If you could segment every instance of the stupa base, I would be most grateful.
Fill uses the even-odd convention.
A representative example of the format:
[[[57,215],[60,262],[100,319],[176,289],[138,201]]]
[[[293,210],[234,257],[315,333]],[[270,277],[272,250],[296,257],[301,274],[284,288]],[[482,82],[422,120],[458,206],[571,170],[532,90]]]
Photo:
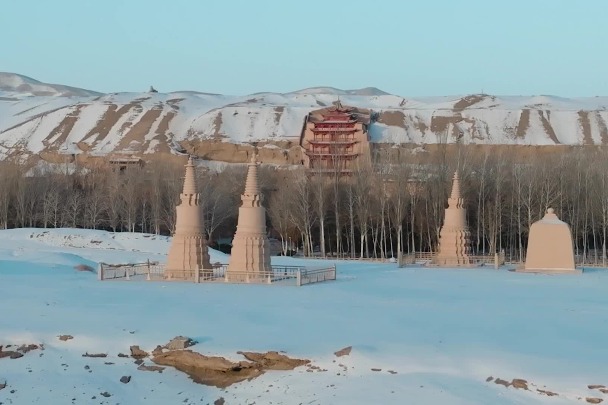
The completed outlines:
[[[272,282],[272,277],[270,272],[266,272],[266,274],[255,272],[241,272],[227,271],[225,275],[225,281],[231,283],[248,283],[263,284]]]
[[[516,271],[514,272],[523,273],[548,274],[582,274],[582,269],[545,269],[527,268],[529,269],[523,268],[519,268],[514,270]]]
[[[195,281],[196,270],[165,270],[164,274],[164,278],[167,280]]]
[[[437,267],[477,267],[477,264],[472,262],[466,255],[461,257],[436,257],[431,261],[431,265]]]

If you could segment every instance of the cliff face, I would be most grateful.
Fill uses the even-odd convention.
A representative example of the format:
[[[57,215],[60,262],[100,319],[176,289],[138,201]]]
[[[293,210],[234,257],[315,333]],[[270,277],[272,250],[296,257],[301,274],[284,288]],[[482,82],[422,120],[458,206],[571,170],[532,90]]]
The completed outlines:
[[[298,143],[305,117],[309,112],[332,104],[339,98],[343,104],[372,110],[377,116],[369,130],[372,143],[415,144],[462,143],[488,145],[608,145],[608,97],[570,99],[548,96],[531,97],[478,95],[406,99],[374,89],[346,91],[329,88],[318,88],[289,93],[262,93],[246,96],[230,96],[191,92],[157,93],[123,93],[103,94],[57,85],[48,85],[38,82],[21,84],[6,75],[0,77],[0,159],[16,155],[24,156],[58,154],[102,155],[117,153],[140,154],[193,152],[213,160],[247,161],[246,148],[239,146],[257,141],[262,144],[277,163],[285,162],[294,163],[299,159]]]

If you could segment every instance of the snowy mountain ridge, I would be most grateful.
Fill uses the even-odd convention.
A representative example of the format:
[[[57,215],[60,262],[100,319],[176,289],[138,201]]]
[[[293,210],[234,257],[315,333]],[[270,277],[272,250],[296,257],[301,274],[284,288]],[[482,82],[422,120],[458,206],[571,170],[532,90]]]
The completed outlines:
[[[0,91],[21,93],[26,95],[41,96],[65,96],[69,97],[74,96],[91,96],[100,95],[101,93],[63,85],[43,83],[29,77],[12,73],[0,72]]]
[[[277,142],[288,140],[298,144],[305,117],[311,111],[329,106],[339,99],[342,104],[370,109],[377,113],[377,119],[369,128],[371,142],[413,145],[447,143],[502,145],[608,145],[608,97],[567,98],[552,96],[498,96],[483,94],[459,96],[403,98],[375,88],[344,90],[327,87],[317,87],[286,93],[260,93],[242,96],[234,96],[185,91],[166,93],[155,92],[105,94],[59,85],[49,85],[20,75],[0,73],[0,159],[19,154],[34,155],[46,152],[99,155],[114,153],[146,154],[159,152],[174,153],[182,142],[210,140],[235,144],[245,144],[258,141]]]

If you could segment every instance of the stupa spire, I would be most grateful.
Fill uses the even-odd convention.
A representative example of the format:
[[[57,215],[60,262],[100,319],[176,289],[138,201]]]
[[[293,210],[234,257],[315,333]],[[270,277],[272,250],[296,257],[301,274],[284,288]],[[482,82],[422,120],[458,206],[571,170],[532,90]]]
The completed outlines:
[[[448,203],[449,207],[459,208],[463,206],[463,200],[461,196],[460,183],[459,178],[458,171],[456,171],[453,176],[452,183],[452,188],[450,198],[448,199]]]
[[[248,170],[245,188],[244,194],[242,196],[243,202],[246,199],[244,198],[251,199],[255,196],[260,196],[259,182],[258,171],[257,152],[253,152],[252,157],[248,166]]]
[[[189,156],[187,163],[185,166],[186,170],[185,169],[185,174],[182,195],[188,195],[197,194],[197,188],[195,174],[195,167],[191,156]]]

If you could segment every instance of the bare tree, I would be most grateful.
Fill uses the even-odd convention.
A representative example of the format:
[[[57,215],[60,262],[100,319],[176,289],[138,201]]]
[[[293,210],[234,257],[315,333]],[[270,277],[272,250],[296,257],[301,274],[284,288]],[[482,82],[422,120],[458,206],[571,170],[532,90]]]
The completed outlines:
[[[298,229],[302,237],[304,255],[308,256],[313,253],[312,227],[315,221],[314,211],[311,203],[312,195],[309,178],[305,176],[297,176],[290,184],[289,195],[291,199],[290,204],[290,211],[291,221]]]
[[[381,191],[381,187],[376,186],[377,182],[382,182],[382,179],[378,179],[373,173],[370,166],[365,168],[358,168],[355,173],[355,182],[353,186],[354,191],[356,215],[360,237],[360,258],[369,257],[369,248],[368,239],[374,199]]]
[[[290,195],[292,188],[290,182],[294,180],[293,175],[290,173],[282,177],[277,183],[276,187],[269,200],[268,209],[269,217],[274,228],[280,234],[282,247],[283,255],[287,255],[288,249],[293,248],[289,242],[289,236],[293,229],[293,224],[291,211],[293,199]]]
[[[398,160],[391,165],[389,176],[390,183],[388,184],[390,190],[387,196],[389,200],[389,207],[392,218],[391,221],[396,232],[397,246],[397,252],[399,261],[404,250],[403,237],[403,224],[407,214],[410,194],[408,188],[410,184],[411,177],[411,173],[410,169],[403,160]]]
[[[313,198],[313,204],[316,216],[318,218],[319,232],[319,243],[321,256],[326,258],[326,240],[325,236],[326,226],[326,217],[329,204],[330,190],[328,180],[328,178],[321,173],[316,173],[310,180]]]

